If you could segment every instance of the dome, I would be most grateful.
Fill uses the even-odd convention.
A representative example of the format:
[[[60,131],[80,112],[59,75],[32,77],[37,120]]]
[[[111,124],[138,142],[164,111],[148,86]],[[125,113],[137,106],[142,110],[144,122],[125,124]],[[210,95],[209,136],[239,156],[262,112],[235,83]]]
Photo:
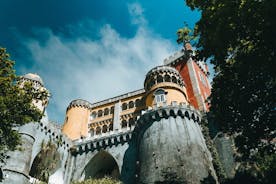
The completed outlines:
[[[164,82],[167,82],[174,83],[180,86],[180,87],[184,87],[184,83],[181,76],[178,71],[175,68],[168,66],[161,65],[163,66],[158,66],[152,69],[147,73],[146,78],[144,84],[145,90],[147,91],[156,84]]]
[[[23,78],[28,79],[30,80],[39,82],[41,85],[45,85],[44,84],[40,76],[36,74],[30,73],[26,74],[23,76]]]

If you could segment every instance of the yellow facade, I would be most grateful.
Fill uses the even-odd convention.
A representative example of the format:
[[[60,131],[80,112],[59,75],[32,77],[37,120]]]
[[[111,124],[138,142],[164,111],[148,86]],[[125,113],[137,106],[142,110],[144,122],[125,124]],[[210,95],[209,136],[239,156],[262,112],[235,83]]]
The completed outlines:
[[[70,139],[74,140],[79,139],[82,137],[87,137],[88,131],[88,127],[87,125],[90,112],[89,109],[88,109],[84,107],[73,107],[69,109],[68,110],[66,114],[65,122],[63,126],[62,132],[64,132]]]
[[[166,66],[160,66],[154,68],[147,74],[144,85],[145,89],[138,90],[99,102],[92,104],[84,100],[75,100],[71,102],[67,111],[67,117],[62,130],[70,139],[75,140],[80,139],[81,137],[85,138],[102,136],[111,132],[126,131],[134,129],[137,120],[142,113],[142,111],[148,109],[148,107],[161,106],[175,104],[188,103],[186,95],[186,88],[178,72],[173,68]],[[164,94],[157,94],[161,92]]]

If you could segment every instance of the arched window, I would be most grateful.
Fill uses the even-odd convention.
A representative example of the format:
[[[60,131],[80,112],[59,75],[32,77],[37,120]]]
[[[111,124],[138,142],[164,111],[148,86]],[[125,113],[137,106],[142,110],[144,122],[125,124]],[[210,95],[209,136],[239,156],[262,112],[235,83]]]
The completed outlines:
[[[110,109],[110,114],[113,114],[114,112],[114,107],[113,105]]]
[[[124,120],[122,122],[122,128],[128,127],[127,126],[127,122],[128,121]]]
[[[104,125],[102,131],[104,133],[106,133],[108,129],[107,125]]]
[[[164,90],[159,88],[159,89],[156,90],[153,95],[154,95],[155,101],[155,103],[159,103],[167,101],[166,100],[166,94],[167,94]]]
[[[109,126],[109,131],[113,131],[113,124],[112,122]]]
[[[172,82],[176,84],[177,84],[177,80],[175,76],[172,76]]]
[[[90,116],[90,120],[92,120],[96,118],[97,117],[97,113],[95,111],[91,113]]]
[[[135,102],[135,107],[139,107],[141,103],[139,102],[141,102],[140,99],[136,99]]]
[[[136,125],[135,124],[135,122],[133,118],[130,118],[129,121],[129,127]]]
[[[96,135],[102,134],[101,133],[101,127],[97,127],[96,130]]]
[[[104,110],[104,115],[108,115],[109,114],[109,110],[110,109],[106,108]]]
[[[124,103],[122,105],[122,110],[127,110],[127,105],[128,104]]]
[[[98,117],[102,117],[103,113],[102,109],[101,111],[100,109],[98,112]]]
[[[89,134],[90,132],[90,136],[93,137],[95,133],[95,131],[92,127],[92,129],[90,129]]]
[[[159,83],[163,82],[163,77],[160,75],[158,75],[157,78],[157,83]]]
[[[164,78],[165,80],[165,82],[171,82],[171,78],[167,73]]]
[[[131,101],[129,103],[129,108],[134,108],[134,103],[135,102]]]

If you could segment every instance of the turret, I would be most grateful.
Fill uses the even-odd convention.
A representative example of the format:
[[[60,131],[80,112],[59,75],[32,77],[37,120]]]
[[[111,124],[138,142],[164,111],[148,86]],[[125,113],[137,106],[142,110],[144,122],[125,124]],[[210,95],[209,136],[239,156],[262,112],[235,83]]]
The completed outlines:
[[[187,104],[186,90],[185,85],[178,71],[175,69],[171,67],[167,66],[159,66],[154,68],[147,73],[144,85],[146,92],[146,106],[150,107],[157,106],[163,106],[167,104],[175,103],[178,104],[183,103]]]
[[[135,134],[138,145],[138,157],[136,162],[137,168],[138,183],[192,183],[197,184],[201,183],[204,179],[211,178],[216,182],[216,175],[212,163],[212,159],[201,131],[200,124],[201,114],[196,110],[188,105],[185,86],[177,70],[168,66],[159,66],[149,71],[145,80],[146,100],[146,104],[149,108],[139,117],[135,130]]]
[[[47,95],[46,98],[40,99],[33,99],[33,101],[32,102],[35,107],[37,107],[43,114],[48,104],[49,100],[49,93],[45,87],[43,82],[39,75],[30,73],[27,74],[21,77],[20,81],[20,85],[23,86],[26,82],[30,82],[35,90],[38,90],[39,92]]]
[[[76,99],[78,100],[73,100],[69,105],[66,112],[66,116],[62,131],[63,133],[67,135],[70,139],[75,140],[79,139],[83,137],[87,137],[88,135],[88,124],[91,106],[91,104],[87,101],[80,99]]]

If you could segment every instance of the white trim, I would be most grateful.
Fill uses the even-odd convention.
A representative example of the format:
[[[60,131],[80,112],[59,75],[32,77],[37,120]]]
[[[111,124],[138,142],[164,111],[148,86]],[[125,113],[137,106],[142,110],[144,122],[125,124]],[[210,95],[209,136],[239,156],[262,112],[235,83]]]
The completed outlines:
[[[188,61],[187,62],[187,63],[189,74],[192,84],[193,91],[199,106],[199,109],[205,111],[207,110],[206,105],[204,102],[204,99],[202,95],[201,94],[198,80],[196,74],[195,69],[193,65],[193,61],[190,57]]]

